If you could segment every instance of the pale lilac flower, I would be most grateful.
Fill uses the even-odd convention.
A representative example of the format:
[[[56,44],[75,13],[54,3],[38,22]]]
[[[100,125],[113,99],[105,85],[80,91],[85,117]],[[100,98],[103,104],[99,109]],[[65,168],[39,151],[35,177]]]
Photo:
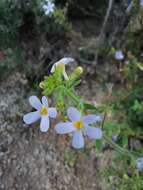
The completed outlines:
[[[117,135],[113,135],[112,138],[113,141],[116,142],[119,140],[119,135],[115,134]]]
[[[137,162],[137,167],[138,171],[143,171],[143,157],[141,157],[137,159],[136,164]]]
[[[54,12],[55,6],[55,4],[49,1],[45,1],[48,2],[42,6],[44,7],[42,7],[45,14],[45,15],[49,15],[49,14]]]
[[[143,0],[140,0],[140,6],[143,7]]]
[[[73,133],[72,146],[77,149],[83,148],[84,146],[84,139],[83,135],[87,135],[90,139],[101,139],[102,135],[102,132],[100,128],[94,127],[90,125],[94,123],[95,123],[101,120],[100,116],[95,115],[91,115],[83,116],[81,114],[76,108],[72,107],[70,107],[69,109],[68,107],[67,114],[68,116],[71,121],[58,123],[55,127],[56,132],[59,134],[64,134]]]
[[[51,69],[51,73],[54,73],[57,66],[60,66],[62,69],[62,73],[66,81],[67,79],[68,81],[68,77],[67,74],[65,70],[65,65],[70,64],[68,63],[74,62],[74,59],[69,57],[65,57],[65,58],[60,59],[58,62],[54,63]]]
[[[46,97],[44,95],[42,98],[42,104],[40,101],[36,96],[32,96],[29,98],[29,102],[31,106],[37,110],[38,111],[31,112],[25,115],[24,115],[23,119],[26,124],[31,124],[35,122],[40,119],[41,119],[40,126],[41,133],[42,132],[47,132],[49,128],[49,117],[54,118],[56,118],[57,112],[56,108],[52,107],[49,107],[48,105],[48,101]]]
[[[122,51],[116,51],[115,55],[115,59],[119,61],[123,60],[124,59],[124,55]]]

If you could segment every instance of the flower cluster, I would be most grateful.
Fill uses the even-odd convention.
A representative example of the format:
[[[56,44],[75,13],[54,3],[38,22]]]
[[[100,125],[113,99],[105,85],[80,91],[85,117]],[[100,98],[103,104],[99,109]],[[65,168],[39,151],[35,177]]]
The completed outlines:
[[[72,133],[73,138],[72,141],[72,147],[76,148],[77,149],[83,148],[85,144],[84,140],[84,136],[88,136],[91,139],[101,139],[102,137],[102,131],[98,125],[101,120],[101,118],[99,115],[91,114],[84,116],[82,116],[81,111],[74,107],[68,107],[67,110],[67,115],[70,121],[60,122],[55,125],[55,130],[57,134],[65,134]],[[49,128],[50,124],[50,118],[56,118],[58,113],[57,109],[54,107],[49,107],[49,105],[48,100],[46,96],[43,96],[41,102],[36,96],[32,96],[29,98],[29,102],[32,107],[36,109],[36,111],[31,112],[25,115],[24,115],[23,119],[25,123],[29,125],[35,122],[40,119],[41,119],[40,124],[40,131],[43,132],[47,132]],[[51,73],[57,72],[56,71],[56,70],[60,71],[59,75],[63,75],[60,77],[63,77],[64,81],[71,82],[68,80],[70,80],[67,74],[64,66],[71,62],[75,62],[73,58],[63,58],[57,62],[52,66]],[[76,75],[78,71],[78,74],[82,72],[82,68],[81,67],[77,67],[76,71]],[[63,83],[64,85],[67,83]],[[68,87],[69,89],[69,84]]]

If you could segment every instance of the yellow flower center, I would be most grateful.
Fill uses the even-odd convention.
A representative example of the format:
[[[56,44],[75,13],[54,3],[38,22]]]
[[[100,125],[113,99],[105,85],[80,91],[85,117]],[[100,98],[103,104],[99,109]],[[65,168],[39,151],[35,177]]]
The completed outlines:
[[[48,113],[48,109],[47,108],[43,106],[40,111],[40,114],[43,115],[47,115]]]
[[[78,129],[82,129],[84,126],[83,122],[81,121],[78,121],[74,122],[74,127]]]

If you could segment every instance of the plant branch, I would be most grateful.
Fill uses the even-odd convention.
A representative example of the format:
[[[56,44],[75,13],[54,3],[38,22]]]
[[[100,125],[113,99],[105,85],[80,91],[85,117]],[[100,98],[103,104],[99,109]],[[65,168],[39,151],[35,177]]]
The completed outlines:
[[[103,35],[108,21],[112,7],[113,3],[114,0],[109,0],[108,6],[105,17],[104,16],[104,20],[99,36],[99,46],[102,42],[103,40],[103,36],[105,35]]]

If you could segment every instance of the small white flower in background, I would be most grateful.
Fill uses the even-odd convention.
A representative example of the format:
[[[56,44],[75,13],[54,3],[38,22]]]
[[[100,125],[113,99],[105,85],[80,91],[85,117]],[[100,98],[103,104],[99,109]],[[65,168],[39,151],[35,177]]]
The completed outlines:
[[[48,101],[46,97],[44,95],[42,98],[42,104],[40,101],[36,96],[32,96],[29,98],[29,102],[31,106],[37,110],[38,111],[31,112],[25,115],[24,115],[23,119],[25,123],[29,125],[35,122],[40,119],[41,119],[40,126],[41,133],[42,132],[47,132],[49,128],[49,117],[54,118],[56,118],[57,114],[57,112],[56,108],[50,107],[48,105]]]
[[[73,133],[72,146],[77,149],[83,148],[84,146],[84,140],[83,135],[87,135],[90,139],[101,139],[102,137],[102,131],[100,128],[96,127],[93,127],[90,125],[99,121],[101,121],[101,117],[96,115],[90,115],[82,116],[80,112],[75,108],[74,107],[70,107],[69,109],[68,107],[67,114],[68,116],[71,121],[63,122],[58,123],[55,127],[56,132],[59,134],[64,134]]]
[[[141,157],[137,159],[136,164],[137,162],[137,167],[138,171],[143,171],[143,157]]]
[[[55,4],[49,1],[46,1],[46,4],[42,5],[44,6],[42,7],[45,14],[45,15],[49,15],[49,14],[54,12],[55,6]]]
[[[125,64],[128,65],[129,65],[130,62],[129,61],[125,61]]]
[[[143,0],[140,0],[140,6],[142,6],[143,8]]]
[[[58,62],[54,63],[51,69],[51,73],[54,73],[57,66],[60,66],[62,69],[62,73],[66,81],[67,79],[68,81],[68,77],[67,74],[65,70],[65,65],[69,64],[70,63],[76,61],[74,59],[69,57],[65,57],[65,58],[60,59]]]
[[[143,59],[143,51],[140,55]]]
[[[122,51],[116,51],[115,55],[115,59],[119,61],[123,60],[124,59],[124,55]]]
[[[119,140],[119,135],[113,135],[112,138],[113,141],[116,142]]]

